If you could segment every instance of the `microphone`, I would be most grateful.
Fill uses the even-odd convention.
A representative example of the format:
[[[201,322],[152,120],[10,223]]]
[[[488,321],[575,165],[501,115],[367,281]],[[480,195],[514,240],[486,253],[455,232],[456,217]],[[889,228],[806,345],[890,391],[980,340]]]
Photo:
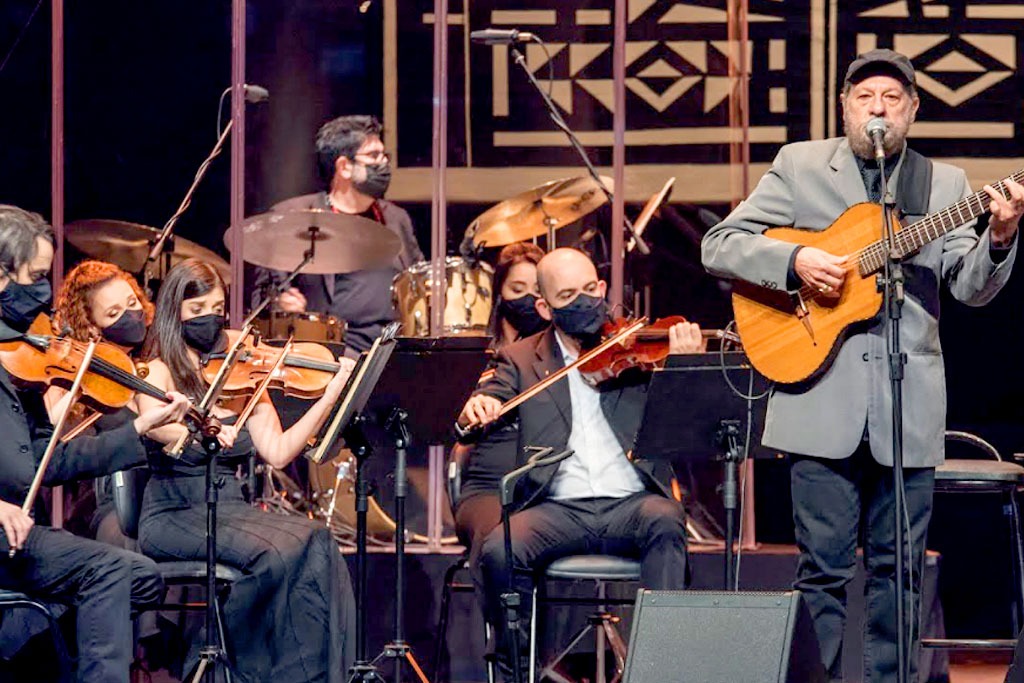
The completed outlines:
[[[503,29],[487,28],[487,29],[472,31],[470,37],[472,41],[489,45],[496,45],[511,44],[529,42],[538,39],[535,35],[531,33],[519,31],[518,29]]]
[[[880,117],[874,117],[868,121],[866,128],[866,132],[873,142],[875,153],[875,157],[879,162],[883,161],[885,157],[884,146],[884,137],[887,131],[888,127],[884,119]]]
[[[250,103],[260,103],[269,100],[269,92],[266,88],[256,85],[245,84],[243,87],[246,101]]]

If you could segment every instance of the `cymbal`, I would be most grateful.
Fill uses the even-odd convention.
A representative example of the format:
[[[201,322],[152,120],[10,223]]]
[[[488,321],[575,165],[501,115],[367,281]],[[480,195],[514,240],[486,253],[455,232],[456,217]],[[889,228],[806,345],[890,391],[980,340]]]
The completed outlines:
[[[107,219],[85,219],[65,225],[65,236],[70,243],[88,256],[115,264],[130,273],[138,273],[142,271],[153,242],[160,236],[160,229],[124,221]],[[230,284],[230,265],[214,252],[180,236],[173,236],[173,252],[170,243],[165,244],[165,253],[169,253],[172,266],[188,258],[197,258],[214,265],[226,284]]]
[[[243,259],[250,263],[275,270],[292,271],[302,260],[311,243],[311,235],[315,234],[315,252],[313,261],[301,271],[305,274],[336,274],[374,268],[383,268],[391,264],[402,248],[399,236],[376,221],[358,216],[311,209],[285,212],[270,212],[249,217],[243,224]],[[230,250],[232,229],[228,229],[224,238]]]
[[[492,207],[478,217],[471,225],[474,244],[490,247],[502,246],[547,234],[550,220],[556,230],[573,223],[595,210],[607,202],[607,197],[590,176],[555,180],[523,192]],[[602,176],[601,180],[610,191],[614,191],[612,178]]]
[[[655,213],[670,197],[676,178],[671,176],[659,191],[651,196],[641,211],[633,225],[635,233],[642,236],[648,224]],[[635,247],[636,241],[634,237],[630,236],[626,248],[627,251],[632,251]]]

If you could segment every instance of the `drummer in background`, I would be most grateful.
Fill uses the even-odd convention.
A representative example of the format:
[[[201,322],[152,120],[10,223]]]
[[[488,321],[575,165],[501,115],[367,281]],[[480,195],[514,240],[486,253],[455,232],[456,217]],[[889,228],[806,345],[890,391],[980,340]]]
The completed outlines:
[[[461,463],[460,489],[455,513],[456,531],[459,541],[469,548],[471,566],[475,566],[481,542],[500,521],[499,488],[501,477],[515,467],[518,438],[518,427],[515,421],[497,423],[474,443],[458,443],[452,453],[452,459]],[[537,279],[537,265],[544,255],[543,250],[530,242],[519,242],[503,247],[495,264],[494,289],[497,295],[488,330],[493,339],[492,347],[495,351],[517,340],[546,330],[549,323],[536,311],[536,302],[540,295]],[[488,370],[481,381],[493,374],[493,370]]]
[[[397,273],[424,258],[416,240],[411,220],[406,210],[384,199],[391,177],[391,166],[382,141],[382,125],[375,117],[366,115],[341,116],[325,124],[318,133],[315,141],[318,167],[327,190],[286,200],[272,207],[275,212],[315,209],[369,218],[386,226],[400,237],[403,246],[391,267],[377,270],[365,270],[344,274],[309,275],[301,273],[294,281],[295,285],[277,299],[278,310],[291,313],[311,312],[328,313],[347,323],[346,346],[359,353],[368,349],[385,324],[395,319],[390,290],[392,280]],[[258,268],[252,306],[256,306],[265,289],[282,280],[286,273]]]

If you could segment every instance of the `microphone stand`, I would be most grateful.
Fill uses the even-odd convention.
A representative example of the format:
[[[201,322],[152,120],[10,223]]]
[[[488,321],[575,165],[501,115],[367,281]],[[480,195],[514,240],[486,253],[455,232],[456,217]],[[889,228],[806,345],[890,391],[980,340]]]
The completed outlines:
[[[557,106],[549,94],[542,86],[527,65],[524,54],[519,50],[513,41],[510,45],[511,53],[515,61],[521,68],[526,75],[528,80],[541,96],[550,117],[556,127],[566,135],[571,145],[582,161],[591,177],[607,198],[610,205],[613,201],[613,194],[603,183],[597,170],[591,161],[585,149],[558,110]],[[636,248],[641,254],[647,256],[650,252],[650,248],[629,219],[624,217],[623,221],[626,228],[635,241]],[[548,223],[549,250],[554,248],[554,237],[555,227],[554,223]]]
[[[552,456],[553,447],[529,447],[525,450],[533,452],[524,465],[504,475],[500,483],[501,518],[504,538],[505,565],[507,580],[505,590],[500,597],[504,609],[505,621],[505,630],[510,640],[513,675],[513,683],[523,683],[523,673],[520,658],[520,641],[519,622],[521,602],[521,596],[515,589],[510,520],[512,510],[514,489],[519,480],[537,467],[554,465],[571,456],[575,452],[569,449]]]
[[[887,255],[884,266],[883,277],[879,284],[883,291],[888,329],[888,359],[891,395],[894,502],[895,542],[897,661],[897,683],[907,683],[909,675],[909,648],[912,644],[907,637],[906,590],[904,575],[906,570],[905,543],[913,540],[904,538],[904,510],[906,498],[903,461],[903,416],[902,385],[905,372],[906,356],[901,349],[900,326],[905,295],[903,267],[896,240],[894,226],[895,201],[888,183],[883,154],[877,154],[876,159],[880,172],[884,237]],[[913,574],[911,574],[911,594],[913,591]]]
[[[233,121],[229,121],[221,133],[212,151],[199,167],[191,185],[177,210],[165,224],[160,233],[152,243],[150,251],[144,264],[141,274],[142,285],[152,300],[155,289],[151,286],[155,279],[155,271],[157,263],[171,235],[177,221],[190,205],[193,195],[209,168],[213,160],[221,153],[225,141],[232,127]]]

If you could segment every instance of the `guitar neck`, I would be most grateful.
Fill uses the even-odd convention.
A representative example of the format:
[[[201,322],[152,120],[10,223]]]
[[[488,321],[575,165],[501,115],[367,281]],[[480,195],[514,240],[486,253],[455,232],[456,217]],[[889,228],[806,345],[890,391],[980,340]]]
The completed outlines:
[[[991,198],[987,192],[979,191],[947,207],[897,231],[895,235],[896,249],[900,259],[905,258],[932,241],[988,212]],[[884,239],[867,246],[861,253],[859,260],[859,268],[863,276],[881,269],[884,265],[887,251]],[[1019,183],[1024,182],[1024,168],[991,186],[1004,197],[1010,200],[1010,194],[1006,184],[1007,179]]]

